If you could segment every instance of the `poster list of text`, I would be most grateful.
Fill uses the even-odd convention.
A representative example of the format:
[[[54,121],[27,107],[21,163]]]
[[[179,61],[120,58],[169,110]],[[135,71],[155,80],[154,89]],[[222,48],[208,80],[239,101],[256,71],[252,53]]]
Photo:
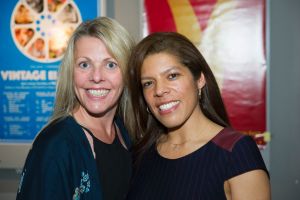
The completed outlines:
[[[53,111],[53,105],[55,97],[55,91],[57,75],[57,66],[51,66],[44,70],[42,66],[32,66],[30,70],[1,70],[0,73],[1,92],[0,125],[0,141],[14,141],[21,142],[26,141],[31,142],[40,130],[47,122]]]

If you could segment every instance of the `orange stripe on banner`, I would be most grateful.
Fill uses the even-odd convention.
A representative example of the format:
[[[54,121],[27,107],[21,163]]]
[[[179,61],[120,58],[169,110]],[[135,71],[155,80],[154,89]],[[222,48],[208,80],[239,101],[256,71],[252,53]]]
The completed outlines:
[[[171,10],[172,11],[177,31],[178,32],[184,35],[190,39],[193,43],[198,44],[200,43],[201,37],[201,28],[193,9],[191,4],[190,4],[189,0],[167,0]]]

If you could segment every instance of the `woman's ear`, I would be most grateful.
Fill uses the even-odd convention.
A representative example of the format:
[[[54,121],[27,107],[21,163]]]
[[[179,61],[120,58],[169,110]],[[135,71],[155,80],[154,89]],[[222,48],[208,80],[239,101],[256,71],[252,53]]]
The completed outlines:
[[[203,73],[201,71],[201,74],[198,80],[197,79],[197,83],[198,89],[201,89],[206,83],[205,77]]]

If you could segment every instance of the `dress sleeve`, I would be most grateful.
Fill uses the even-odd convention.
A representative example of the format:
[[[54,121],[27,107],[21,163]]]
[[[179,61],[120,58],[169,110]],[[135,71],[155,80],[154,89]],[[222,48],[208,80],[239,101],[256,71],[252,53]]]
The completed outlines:
[[[66,165],[67,162],[61,157],[45,156],[41,157],[37,155],[30,155],[27,159],[25,166],[22,173],[16,199],[19,200],[29,199],[32,200],[51,200],[68,199],[72,199],[72,195],[75,191],[70,191],[72,187],[70,181],[70,173],[68,168]]]
[[[230,154],[229,159],[229,164],[227,169],[227,173],[228,177],[226,178],[227,180],[231,178],[250,171],[258,169],[262,169],[263,170],[269,175],[259,149],[258,148],[254,140],[249,136],[244,136],[237,141]]]

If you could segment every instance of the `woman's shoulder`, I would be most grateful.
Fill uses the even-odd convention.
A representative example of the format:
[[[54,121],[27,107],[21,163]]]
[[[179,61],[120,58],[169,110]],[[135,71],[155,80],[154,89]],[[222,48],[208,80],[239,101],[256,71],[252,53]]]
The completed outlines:
[[[45,129],[40,132],[36,138],[33,143],[32,149],[37,149],[42,152],[55,152],[60,151],[60,152],[68,148],[75,139],[74,135],[76,135],[75,133],[81,130],[78,126],[78,125],[72,117],[67,117],[58,120],[48,125]]]
[[[227,171],[226,180],[233,177],[253,170],[260,169],[264,170],[268,175],[268,172],[261,154],[259,149],[254,139],[250,136],[235,130],[231,128],[224,128],[214,139],[214,143],[224,152],[220,155],[225,163],[227,162],[226,167],[227,165]],[[226,152],[226,154],[223,153]]]

